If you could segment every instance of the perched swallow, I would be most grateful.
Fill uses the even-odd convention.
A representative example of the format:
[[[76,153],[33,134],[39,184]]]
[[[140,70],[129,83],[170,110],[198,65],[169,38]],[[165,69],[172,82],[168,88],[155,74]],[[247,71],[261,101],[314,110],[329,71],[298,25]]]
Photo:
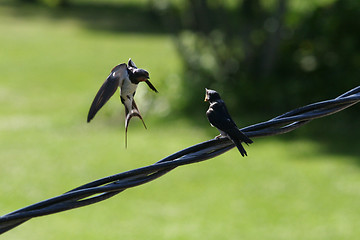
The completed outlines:
[[[113,68],[110,74],[105,81],[97,93],[93,101],[88,114],[87,122],[90,122],[101,108],[110,98],[116,91],[119,86],[120,90],[120,97],[121,101],[125,108],[125,146],[127,146],[127,131],[129,123],[132,117],[136,116],[140,118],[145,128],[146,126],[144,121],[138,109],[134,100],[134,96],[139,82],[145,82],[153,91],[158,92],[149,80],[149,74],[146,70],[137,68],[134,62],[129,58],[128,65],[124,63],[118,65]]]
[[[210,104],[209,108],[206,113],[208,119],[211,125],[211,126],[215,127],[219,130],[220,134],[215,138],[218,138],[222,136],[227,137],[232,140],[232,141],[237,147],[242,156],[247,156],[247,154],[241,143],[242,142],[250,144],[254,142],[246,136],[243,132],[241,132],[229,114],[225,102],[221,99],[220,94],[213,90],[206,89],[205,101],[208,101]]]

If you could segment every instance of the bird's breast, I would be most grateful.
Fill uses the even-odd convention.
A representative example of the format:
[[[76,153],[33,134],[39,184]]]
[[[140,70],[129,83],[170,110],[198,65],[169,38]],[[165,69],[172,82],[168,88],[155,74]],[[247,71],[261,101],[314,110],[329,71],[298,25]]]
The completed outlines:
[[[137,84],[133,84],[129,79],[125,79],[121,87],[120,94],[125,100],[127,97],[128,96],[133,96],[135,93],[138,85]]]

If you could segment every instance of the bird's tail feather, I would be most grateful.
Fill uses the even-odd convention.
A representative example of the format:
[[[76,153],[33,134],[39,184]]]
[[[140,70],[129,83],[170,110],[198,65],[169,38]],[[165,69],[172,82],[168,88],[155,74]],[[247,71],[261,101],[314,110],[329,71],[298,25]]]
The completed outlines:
[[[245,134],[239,129],[237,129],[230,134],[232,135],[236,138],[240,140],[239,141],[246,143],[248,145],[254,142]]]
[[[253,143],[253,141],[249,138],[242,132],[239,130],[240,131],[235,131],[229,132],[229,136],[230,138],[234,143],[243,157],[248,155],[241,143],[243,142],[247,144],[247,145]]]
[[[240,141],[237,139],[232,139],[234,143],[238,149],[240,153],[243,157],[248,155],[247,154],[247,153],[243,146],[242,147],[241,141]]]
[[[125,148],[127,148],[127,132],[129,124],[130,121],[132,117],[139,117],[141,120],[145,128],[146,129],[147,129],[146,125],[142,117],[138,111],[136,110],[138,109],[134,109],[126,115],[125,126]]]
[[[244,134],[244,138],[241,140],[248,145],[253,143],[253,141]]]

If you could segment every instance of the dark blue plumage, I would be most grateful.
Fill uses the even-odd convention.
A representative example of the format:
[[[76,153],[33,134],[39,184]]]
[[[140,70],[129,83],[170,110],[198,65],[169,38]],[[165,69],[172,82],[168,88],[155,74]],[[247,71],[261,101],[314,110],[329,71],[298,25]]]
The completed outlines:
[[[242,156],[247,156],[247,154],[241,143],[242,142],[250,144],[254,142],[246,136],[243,132],[241,132],[235,123],[232,119],[228,111],[224,102],[216,91],[208,89],[206,89],[205,101],[208,101],[210,104],[209,108],[206,113],[208,119],[211,125],[215,127],[220,131],[220,135],[216,137],[222,136],[227,137],[232,140],[237,147]]]

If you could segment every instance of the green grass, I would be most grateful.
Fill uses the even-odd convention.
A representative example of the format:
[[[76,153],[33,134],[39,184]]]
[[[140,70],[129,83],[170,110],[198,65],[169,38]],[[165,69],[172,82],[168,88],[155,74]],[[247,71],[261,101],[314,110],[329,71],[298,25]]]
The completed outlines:
[[[0,42],[2,56],[0,62],[0,215],[57,195],[87,182],[109,175],[150,164],[176,151],[208,139],[217,134],[215,129],[203,128],[188,119],[175,119],[167,115],[169,104],[174,104],[181,98],[179,61],[170,36],[160,34],[98,31],[84,27],[78,20],[65,18],[55,19],[31,13],[30,9],[16,9],[24,15],[17,15],[11,6],[0,6]],[[294,138],[275,137],[263,139],[255,139],[255,143],[247,148],[250,157],[244,158],[235,150],[209,161],[179,168],[149,184],[128,190],[104,202],[72,211],[33,219],[3,235],[8,239],[275,239],[357,239],[360,234],[360,180],[358,156],[331,151],[320,142]],[[96,92],[112,67],[122,61],[126,61],[131,56],[136,63],[150,71],[153,84],[159,88],[160,93],[155,95],[144,86],[140,86],[136,98],[149,128],[145,131],[138,119],[132,120],[129,131],[129,148],[124,150],[123,108],[116,95],[99,113],[90,125],[85,122],[89,106]],[[348,143],[355,148],[358,141],[354,139]],[[208,126],[204,115],[204,125]]]

